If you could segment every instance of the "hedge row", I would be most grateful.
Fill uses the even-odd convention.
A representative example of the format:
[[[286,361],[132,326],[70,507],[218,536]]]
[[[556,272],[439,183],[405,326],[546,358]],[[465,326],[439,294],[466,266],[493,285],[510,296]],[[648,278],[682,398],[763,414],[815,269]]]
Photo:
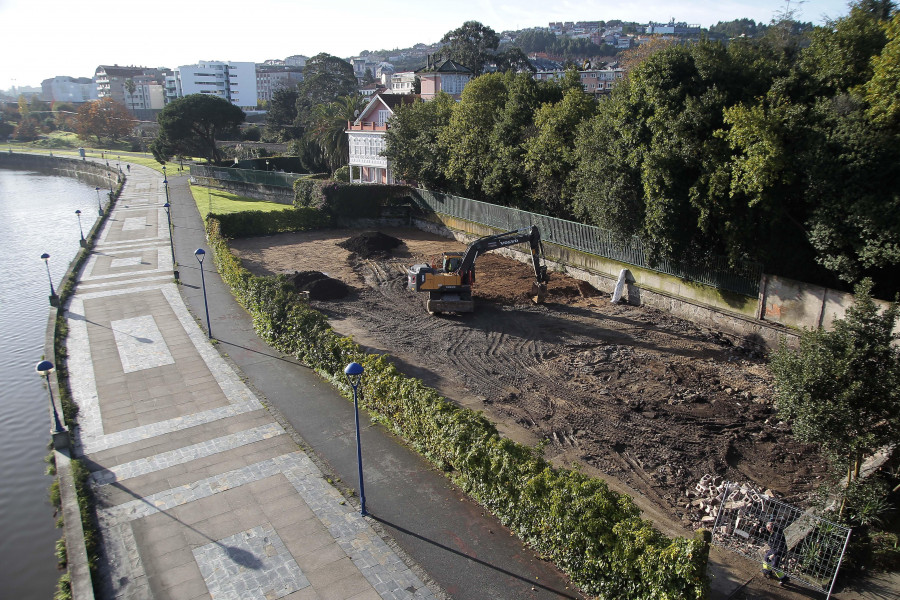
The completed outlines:
[[[249,211],[209,216],[219,222],[221,235],[227,238],[236,238],[257,236],[325,227],[332,224],[332,219],[320,211],[310,208],[295,208],[278,211]]]
[[[410,196],[410,188],[404,185],[375,185],[346,183],[333,180],[319,180],[305,178],[294,181],[294,203],[296,207],[313,208],[327,213],[334,217],[351,215],[355,218],[379,218],[381,206],[389,205],[399,200],[403,201]]]
[[[365,367],[361,387],[361,402],[370,412],[442,469],[467,492],[495,514],[522,539],[561,568],[586,592],[607,599],[704,599],[709,594],[705,571],[708,554],[708,531],[692,539],[668,539],[643,519],[631,498],[611,491],[605,483],[574,470],[554,469],[539,451],[500,437],[495,427],[479,413],[455,406],[419,380],[404,376],[384,356],[368,355],[349,338],[340,337],[330,327],[325,316],[307,306],[284,276],[268,277],[252,276],[229,250],[215,219],[208,222],[209,240],[221,276],[231,287],[237,299],[251,313],[256,330],[268,344],[305,362],[349,393],[342,373],[346,364],[356,361]]]

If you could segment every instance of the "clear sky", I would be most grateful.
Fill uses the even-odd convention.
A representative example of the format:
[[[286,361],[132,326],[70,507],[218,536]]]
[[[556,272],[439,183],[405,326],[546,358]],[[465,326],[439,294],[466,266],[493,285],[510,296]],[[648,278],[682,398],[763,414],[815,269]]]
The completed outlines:
[[[404,48],[419,43],[432,43],[467,20],[477,20],[498,32],[546,25],[552,21],[607,20],[617,19],[640,22],[677,20],[708,27],[720,21],[747,17],[767,24],[777,12],[785,10],[786,2],[775,0],[555,0],[364,0],[256,0],[251,2],[196,0],[155,0],[147,3],[124,0],[0,0],[0,89],[23,86],[39,86],[42,80],[56,76],[92,77],[97,65],[110,64],[173,68],[203,60],[259,62],[299,54],[310,56],[323,52],[346,58],[365,50]],[[789,6],[799,10],[798,20],[821,24],[826,17],[837,18],[849,13],[846,0],[793,0]]]

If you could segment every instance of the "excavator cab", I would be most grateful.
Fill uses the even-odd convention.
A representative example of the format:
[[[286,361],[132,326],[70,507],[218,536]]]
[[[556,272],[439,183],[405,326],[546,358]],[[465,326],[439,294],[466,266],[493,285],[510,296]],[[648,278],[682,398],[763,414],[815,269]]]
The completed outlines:
[[[462,263],[463,253],[459,252],[445,252],[442,256],[442,271],[446,273],[452,273],[457,271]]]

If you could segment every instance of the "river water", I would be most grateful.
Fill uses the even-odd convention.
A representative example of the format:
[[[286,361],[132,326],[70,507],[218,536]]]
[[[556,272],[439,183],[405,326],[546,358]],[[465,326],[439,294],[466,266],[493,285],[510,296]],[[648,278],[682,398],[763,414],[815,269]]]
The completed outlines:
[[[80,209],[85,234],[92,227],[97,215],[97,197],[94,187],[74,179],[22,171],[0,169],[0,551],[0,598],[52,599],[59,573],[54,554],[56,540],[62,536],[62,531],[55,528],[55,516],[47,493],[53,478],[46,475],[44,459],[50,438],[49,397],[43,381],[35,372],[35,366],[43,357],[50,288],[46,267],[40,257],[44,253],[50,254],[49,267],[56,288],[79,249],[79,230],[76,209]]]

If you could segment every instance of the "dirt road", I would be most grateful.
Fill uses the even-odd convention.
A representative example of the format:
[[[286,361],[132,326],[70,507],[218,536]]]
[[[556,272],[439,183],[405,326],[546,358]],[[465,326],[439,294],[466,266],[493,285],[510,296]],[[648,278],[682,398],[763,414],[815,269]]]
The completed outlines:
[[[760,357],[732,345],[723,337],[651,308],[611,304],[608,296],[560,274],[551,274],[547,303],[537,306],[528,301],[533,275],[528,265],[491,253],[478,258],[475,287],[475,314],[431,316],[424,309],[424,295],[407,289],[405,271],[412,264],[426,262],[444,250],[463,250],[463,245],[416,229],[380,229],[404,242],[389,255],[364,258],[337,245],[358,234],[360,230],[333,230],[236,240],[231,245],[250,270],[260,275],[318,270],[351,286],[349,297],[312,304],[328,316],[334,328],[374,351],[389,353],[404,372],[422,379],[453,401],[485,413],[508,437],[531,444],[546,440],[546,455],[562,465],[580,464],[584,470],[616,479],[650,499],[670,523],[656,522],[665,531],[677,524],[694,530],[702,514],[690,508],[686,494],[706,472],[771,489],[789,502],[802,501],[824,473],[824,462],[810,447],[794,442],[786,425],[778,421],[771,405],[772,381]]]

